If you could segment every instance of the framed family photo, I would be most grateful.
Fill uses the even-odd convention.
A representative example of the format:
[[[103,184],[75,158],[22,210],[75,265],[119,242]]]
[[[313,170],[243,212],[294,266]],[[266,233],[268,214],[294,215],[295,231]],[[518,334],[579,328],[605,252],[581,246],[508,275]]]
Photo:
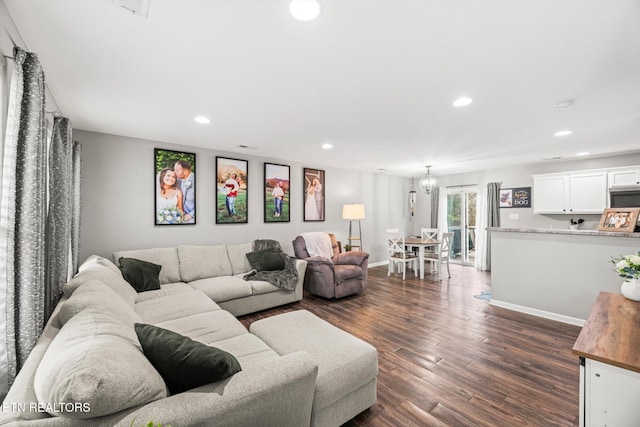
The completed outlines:
[[[196,157],[195,153],[182,152],[155,148],[154,153],[155,200],[154,205],[154,211],[155,225],[192,225],[196,223],[196,206],[195,177]]]
[[[270,163],[264,163],[264,223],[277,222],[290,222],[290,166]]]
[[[598,229],[598,231],[629,232],[633,232],[634,230],[640,214],[640,208],[608,208],[603,211]]]
[[[306,221],[325,221],[325,201],[324,197],[325,191],[325,171],[317,169],[303,168],[303,175],[304,199],[303,220]]]
[[[248,161],[239,159],[228,158],[216,156],[216,224],[243,223],[248,223]]]

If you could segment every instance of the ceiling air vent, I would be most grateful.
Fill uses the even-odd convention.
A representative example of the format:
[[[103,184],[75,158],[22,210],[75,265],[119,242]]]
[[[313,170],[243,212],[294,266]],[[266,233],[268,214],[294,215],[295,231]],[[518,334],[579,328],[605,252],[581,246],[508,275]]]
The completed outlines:
[[[112,4],[127,11],[132,14],[142,18],[147,19],[149,12],[150,0],[111,0]]]

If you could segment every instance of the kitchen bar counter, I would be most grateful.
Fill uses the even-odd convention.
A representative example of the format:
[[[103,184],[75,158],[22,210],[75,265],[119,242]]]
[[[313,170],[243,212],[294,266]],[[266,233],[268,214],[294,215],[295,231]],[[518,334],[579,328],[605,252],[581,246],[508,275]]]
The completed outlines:
[[[579,230],[562,229],[558,228],[557,229],[551,228],[512,228],[490,227],[487,229],[492,232],[507,232],[528,233],[551,234],[583,235],[588,236],[624,237],[640,238],[640,232],[631,233],[627,232],[612,232],[608,231],[586,230],[579,229]]]
[[[619,294],[622,280],[613,269],[611,257],[637,253],[640,249],[640,233],[602,232],[587,230],[489,228],[491,239],[491,269],[492,305],[506,308],[581,326],[589,315],[591,309],[601,291]]]

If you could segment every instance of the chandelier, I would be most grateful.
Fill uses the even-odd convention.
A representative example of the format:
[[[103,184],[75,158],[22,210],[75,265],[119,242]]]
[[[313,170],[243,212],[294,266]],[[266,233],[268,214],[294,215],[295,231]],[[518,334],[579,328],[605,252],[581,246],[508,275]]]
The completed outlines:
[[[425,194],[430,194],[433,189],[437,187],[437,182],[436,178],[430,171],[430,165],[426,165],[427,171],[423,177],[421,178],[419,183],[421,188],[427,193]]]

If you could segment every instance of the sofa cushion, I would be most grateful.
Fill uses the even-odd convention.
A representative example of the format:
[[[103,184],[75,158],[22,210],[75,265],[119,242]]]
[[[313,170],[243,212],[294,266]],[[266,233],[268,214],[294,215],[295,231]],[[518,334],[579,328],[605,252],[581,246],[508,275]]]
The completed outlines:
[[[202,246],[182,245],[178,247],[180,274],[183,281],[188,282],[195,280],[213,277],[232,275],[232,268],[227,253],[226,245],[210,246]]]
[[[112,255],[115,262],[122,257],[139,259],[157,264],[162,266],[159,277],[160,284],[173,283],[183,281],[180,277],[180,272],[177,247],[170,247],[168,248],[156,248],[136,250],[116,251]]]
[[[137,293],[124,279],[120,273],[113,272],[110,268],[97,264],[94,264],[86,266],[69,281],[63,287],[63,294],[69,298],[76,289],[89,280],[98,280],[108,286],[128,304],[132,307],[134,306]]]
[[[256,280],[257,281],[248,281],[252,288],[252,294],[255,295],[265,294],[273,292],[281,291],[281,288],[270,283],[269,282]]]
[[[284,270],[284,259],[281,252],[276,249],[270,248],[256,251],[248,252],[246,256],[252,268],[258,271],[265,271]]]
[[[281,357],[263,341],[254,335],[248,333],[234,337],[221,341],[216,342],[215,346],[232,354],[237,358],[245,371],[259,366],[273,360]]]
[[[145,354],[152,364],[163,377],[171,393],[179,393],[203,385],[219,381],[227,378],[242,370],[239,361],[231,354],[223,350],[200,343],[178,333],[151,325],[137,323],[135,329]]]
[[[227,251],[229,259],[231,264],[232,270],[232,275],[236,275],[245,273],[249,272],[252,268],[246,256],[246,254],[252,251],[252,243],[251,242],[247,243],[234,245],[227,245]]]
[[[156,324],[160,322],[168,321],[196,314],[219,310],[221,309],[217,304],[201,292],[193,290],[191,292],[187,292],[156,298],[135,304],[135,310],[141,317],[144,323]]]
[[[158,323],[155,325],[180,334],[207,345],[212,345],[216,342],[234,337],[239,335],[248,334],[247,330],[240,321],[227,311],[223,310],[216,310],[208,312],[196,314]]]
[[[136,299],[136,303],[146,301],[152,299],[174,294],[186,292],[193,292],[193,288],[187,284],[183,282],[173,283],[160,285],[160,289],[156,290],[137,293]]]
[[[51,415],[75,418],[92,418],[114,413],[158,399],[168,396],[163,379],[146,358],[140,348],[136,347],[138,340],[133,328],[128,328],[104,309],[93,308],[83,310],[68,321],[60,330],[39,364],[34,377],[34,389],[39,403],[51,409]],[[53,412],[57,410],[66,412]]]
[[[249,283],[240,278],[232,276],[224,276],[222,277],[216,277],[198,280],[190,282],[189,284],[192,288],[204,292],[208,297],[217,302],[221,302],[239,298],[247,297],[252,295],[252,289]]]
[[[119,268],[122,272],[123,278],[138,292],[151,291],[160,289],[159,274],[161,270],[162,266],[146,261],[140,260],[133,258],[126,258],[122,257],[118,259]]]
[[[136,322],[142,322],[140,316],[109,287],[103,283],[92,278],[76,289],[69,299],[62,304],[59,313],[59,319],[62,325],[66,324],[70,319],[85,309],[99,307],[106,309],[117,319],[132,327]]]

